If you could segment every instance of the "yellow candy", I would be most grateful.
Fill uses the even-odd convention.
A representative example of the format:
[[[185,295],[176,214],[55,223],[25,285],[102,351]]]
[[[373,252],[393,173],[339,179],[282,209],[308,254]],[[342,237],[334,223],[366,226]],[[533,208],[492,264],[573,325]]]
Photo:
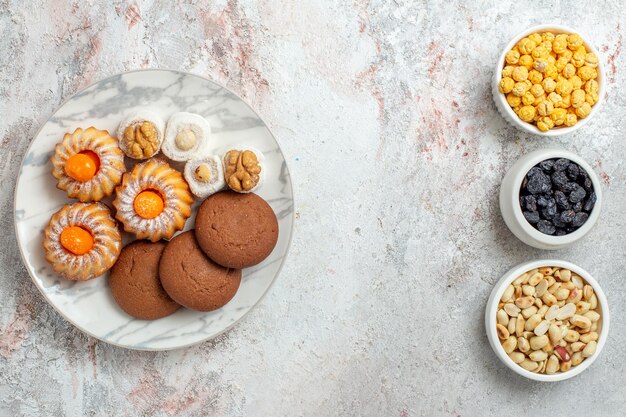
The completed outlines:
[[[556,65],[558,72],[563,71],[563,70],[568,63],[570,61],[566,58],[564,57],[560,57],[556,60],[555,67]]]
[[[585,94],[585,101],[591,105],[592,106],[598,101],[599,97],[598,93],[594,92],[590,93]]]
[[[562,73],[566,78],[570,78],[576,75],[576,69],[571,63],[567,63],[563,69]]]
[[[567,59],[568,61],[569,62],[573,55],[573,52],[568,49],[566,49],[563,53],[559,54],[559,57],[562,57]]]
[[[585,59],[585,65],[590,67],[595,68],[598,66],[599,61],[598,57],[594,53],[590,52],[586,54]]]
[[[577,118],[576,114],[568,113],[566,116],[564,125],[568,127],[574,126],[577,122]]]
[[[581,67],[584,65],[586,56],[586,52],[583,50],[578,50],[573,53],[571,60],[571,63],[577,68]]]
[[[562,34],[558,34],[560,35],[557,35],[552,43],[552,50],[558,54],[563,54],[567,49],[568,44],[567,41],[567,35]]]
[[[556,126],[559,126],[565,123],[565,121],[567,114],[567,110],[562,108],[556,108],[558,109],[554,109],[553,113],[550,116]]]
[[[599,90],[599,85],[597,81],[592,79],[592,80],[587,81],[584,86],[584,90],[588,93],[597,93]]]
[[[522,66],[517,66],[513,71],[512,77],[514,80],[519,82],[524,81],[528,79],[528,71],[526,67]]]
[[[549,54],[550,53],[553,52],[552,47],[552,41],[543,41],[537,46],[541,46],[547,50]]]
[[[518,116],[525,122],[532,122],[536,114],[536,108],[530,105],[526,105],[522,107],[521,107],[518,112]]]
[[[567,94],[569,95],[562,96],[561,102],[559,106],[560,107],[566,109],[570,107],[571,105],[571,94]]]
[[[530,105],[534,103],[535,99],[535,96],[529,91],[522,96],[522,104],[526,105]]]
[[[583,65],[585,66],[579,67],[577,73],[578,75],[582,80],[587,81],[591,79],[595,79],[597,76],[597,71],[593,68],[589,66]]]
[[[587,117],[591,112],[591,106],[589,103],[585,102],[580,107],[575,110],[576,114],[580,119]]]
[[[534,70],[530,70],[528,74],[528,79],[534,84],[539,84],[543,80],[543,76],[539,71],[532,69]]]
[[[581,37],[577,34],[573,33],[575,34],[570,34],[567,38],[568,48],[571,50],[576,50],[582,46],[583,45],[583,41]]]
[[[554,91],[556,87],[556,83],[553,78],[549,77],[547,77],[543,79],[542,84],[543,89],[547,92],[550,93]]]
[[[576,76],[574,76],[570,78],[570,80],[572,83],[573,88],[574,90],[579,89],[582,87],[583,83],[580,77]]]
[[[533,68],[539,72],[544,73],[546,70],[549,64],[547,60],[548,59],[542,58],[535,60],[533,64]]]
[[[519,62],[520,54],[519,52],[513,49],[508,52],[507,51],[506,58],[505,58],[507,63],[510,64],[514,65],[518,63]]]
[[[539,45],[543,40],[542,36],[538,33],[534,33],[530,35],[527,38],[533,41],[537,45]]]
[[[516,107],[520,106],[521,102],[521,97],[513,94],[514,93],[508,93],[506,97],[508,104],[512,107]]]
[[[515,84],[514,80],[512,78],[508,77],[503,77],[505,78],[502,78],[499,84],[499,91],[502,93],[507,94],[511,92]]]
[[[524,95],[529,89],[528,83],[524,82],[516,82],[514,86],[512,91],[510,92],[513,94],[520,97]]]
[[[553,92],[551,92],[548,96],[548,101],[552,102],[553,106],[556,107],[561,107],[562,101],[563,101],[562,96],[557,93]]]
[[[555,91],[562,96],[570,94],[572,90],[572,83],[568,80],[561,80],[557,82],[556,86]]]
[[[581,107],[582,105],[585,101],[585,93],[582,89],[577,89],[572,92],[571,97],[571,106],[575,108],[575,109]]]
[[[508,65],[504,67],[502,71],[502,77],[511,77],[512,75],[512,73],[515,67],[511,65]]]
[[[541,37],[542,41],[548,41],[553,42],[555,38],[555,36],[553,33],[549,32],[545,32],[541,34]]]
[[[554,111],[554,107],[552,102],[548,100],[546,100],[538,105],[537,108],[537,112],[542,116],[549,116]]]
[[[530,92],[534,97],[539,97],[543,95],[544,94],[544,90],[541,84],[535,84],[531,87]]]
[[[549,54],[550,51],[540,45],[532,50],[532,57],[536,59],[541,58],[548,58]]]
[[[537,122],[537,126],[539,130],[545,132],[549,130],[553,127],[554,127],[554,121],[549,117],[541,117]]]
[[[544,72],[544,75],[548,77],[556,77],[558,73],[558,71],[555,65],[553,64],[548,64]]]
[[[533,104],[535,106],[539,105],[542,102],[546,100],[547,100],[547,98],[545,94],[542,95],[536,98]]]
[[[535,42],[527,38],[524,38],[518,43],[518,47],[520,54],[530,54],[534,49],[537,45]]]
[[[528,70],[532,69],[533,64],[533,60],[531,56],[529,55],[521,55],[518,62],[519,65],[524,67]]]

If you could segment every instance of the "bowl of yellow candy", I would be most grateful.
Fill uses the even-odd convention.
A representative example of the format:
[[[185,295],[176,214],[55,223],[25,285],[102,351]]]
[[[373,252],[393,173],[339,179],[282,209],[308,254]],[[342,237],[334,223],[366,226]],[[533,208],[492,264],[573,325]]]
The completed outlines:
[[[492,83],[492,93],[497,109],[508,122],[526,132],[543,136],[556,136],[570,133],[588,123],[600,108],[605,96],[605,71],[597,50],[572,29],[558,25],[542,25],[530,28],[517,36],[509,43],[499,59]]]

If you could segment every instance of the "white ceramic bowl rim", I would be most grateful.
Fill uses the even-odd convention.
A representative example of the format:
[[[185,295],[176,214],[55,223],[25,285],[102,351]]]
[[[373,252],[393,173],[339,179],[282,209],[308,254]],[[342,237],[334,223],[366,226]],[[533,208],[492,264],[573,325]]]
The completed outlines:
[[[513,212],[518,222],[531,237],[539,241],[544,242],[550,245],[568,245],[580,239],[584,236],[592,229],[600,215],[602,195],[600,181],[590,165],[579,156],[573,153],[563,149],[554,148],[544,149],[539,151],[521,167],[514,177],[514,184],[516,184],[516,188],[513,194]],[[574,232],[561,236],[548,235],[541,232],[530,224],[523,215],[519,200],[519,196],[522,182],[528,171],[537,164],[545,160],[555,158],[563,158],[568,159],[577,164],[586,171],[593,184],[594,191],[596,195],[596,202],[593,209],[588,218],[583,225]]]
[[[584,269],[570,262],[552,259],[544,259],[522,263],[516,266],[503,275],[494,288],[487,303],[485,319],[486,330],[492,347],[499,358],[505,365],[515,372],[527,378],[538,381],[553,382],[569,379],[579,374],[589,367],[597,358],[605,345],[609,330],[610,320],[608,301],[598,282]],[[499,301],[505,290],[512,281],[525,272],[544,266],[550,266],[569,269],[579,275],[593,288],[598,300],[598,304],[601,310],[601,328],[595,353],[580,364],[563,373],[557,373],[552,375],[540,374],[526,370],[512,360],[504,350],[496,334],[496,314]]]
[[[599,76],[599,83],[598,100],[592,108],[591,112],[585,119],[579,119],[575,126],[553,128],[546,132],[542,132],[534,125],[522,121],[519,117],[511,108],[507,102],[504,94],[499,93],[497,97],[503,105],[501,108],[508,113],[512,120],[517,121],[516,126],[529,133],[544,136],[558,136],[570,133],[580,128],[589,122],[598,111],[603,103],[606,92],[606,78],[604,66],[601,56],[596,48],[587,41],[588,37],[582,32],[563,25],[553,24],[545,24],[532,27],[516,35],[509,43],[503,51],[498,61],[496,70],[497,80],[501,80],[501,72],[505,62],[506,53],[510,50],[523,38],[535,32],[543,32],[550,31],[560,33],[577,33],[582,37],[584,45],[599,58],[598,68]]]

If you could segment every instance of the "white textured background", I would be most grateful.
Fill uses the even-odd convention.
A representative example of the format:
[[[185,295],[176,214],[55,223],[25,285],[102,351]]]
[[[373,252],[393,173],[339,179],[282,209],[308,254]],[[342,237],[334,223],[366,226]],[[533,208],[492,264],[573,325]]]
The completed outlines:
[[[0,415],[144,416],[457,416],[508,415],[563,416],[575,411],[595,416],[626,415],[625,320],[626,219],[625,58],[622,49],[626,17],[619,2],[529,1],[404,1],[231,0],[210,2],[154,1],[43,1],[0,0],[0,207]],[[232,88],[258,109],[278,137],[288,159],[296,191],[296,234],[286,266],[267,298],[244,321],[218,339],[189,349],[160,353],[124,351],[82,335],[45,303],[22,266],[13,231],[13,192],[20,161],[35,131],[65,98],[98,79],[126,70],[157,67],[179,69],[207,76]],[[553,384],[536,383],[519,378],[496,360],[483,333],[483,309],[494,282],[511,266],[529,259],[551,256],[574,261],[594,274],[608,294],[612,316],[610,339],[595,365],[571,381]],[[608,74],[608,96],[600,115],[578,133],[559,139],[541,139],[517,132],[496,113],[488,87],[497,56],[512,36],[531,25],[552,22],[578,27],[601,50]],[[500,218],[497,202],[500,181],[509,166],[523,153],[548,145],[559,145],[582,155],[602,177],[605,206],[599,222],[588,238],[569,249],[550,253],[532,249],[515,239]]]

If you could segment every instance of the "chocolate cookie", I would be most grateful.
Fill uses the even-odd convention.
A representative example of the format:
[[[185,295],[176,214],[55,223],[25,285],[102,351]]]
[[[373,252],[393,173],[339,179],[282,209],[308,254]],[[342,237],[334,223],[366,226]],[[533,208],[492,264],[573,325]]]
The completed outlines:
[[[158,272],[159,262],[166,245],[163,241],[152,243],[145,241],[136,241],[123,248],[118,260],[111,270],[108,282],[114,298],[120,307],[128,314],[138,319],[151,320],[167,316],[179,309],[180,305],[171,299],[161,285]]]
[[[193,310],[208,311],[218,309],[232,299],[239,287],[241,279],[241,271],[237,269],[231,269],[220,266],[207,257],[198,245],[192,230],[178,235],[169,242],[161,258],[159,269],[159,273],[162,285],[172,299],[184,306]]]
[[[230,191],[225,191],[211,195],[201,205],[196,216],[196,237],[201,248],[213,261],[226,267],[237,268],[243,268],[255,265],[264,260],[272,251],[276,244],[278,236],[278,224],[276,216],[268,203],[256,194],[241,194]]]

